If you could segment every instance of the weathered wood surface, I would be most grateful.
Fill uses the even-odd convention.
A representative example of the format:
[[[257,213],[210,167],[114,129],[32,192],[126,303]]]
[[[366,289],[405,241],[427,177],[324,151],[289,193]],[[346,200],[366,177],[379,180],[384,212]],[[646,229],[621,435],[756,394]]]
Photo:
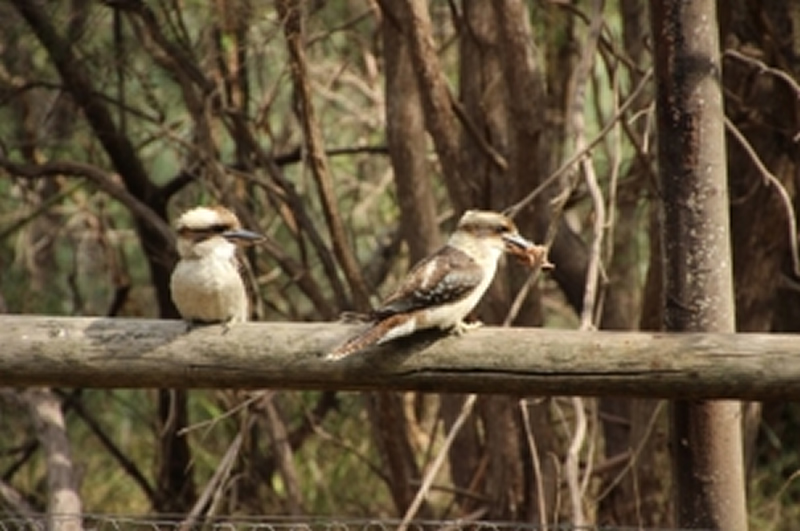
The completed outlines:
[[[559,330],[482,328],[457,338],[431,334],[359,353],[340,361],[328,361],[321,357],[356,328],[334,323],[251,323],[236,325],[226,332],[221,326],[201,327],[187,333],[183,322],[165,320],[0,316],[0,387],[43,386],[78,387],[267,388],[363,390],[376,389],[496,393],[524,395],[606,395],[675,398],[719,398],[800,400],[800,336],[755,334],[661,334],[608,332],[586,333]]]

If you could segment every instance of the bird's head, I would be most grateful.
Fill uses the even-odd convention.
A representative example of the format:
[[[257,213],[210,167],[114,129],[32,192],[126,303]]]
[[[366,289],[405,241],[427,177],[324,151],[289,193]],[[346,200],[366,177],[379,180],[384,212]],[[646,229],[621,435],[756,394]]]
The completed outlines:
[[[474,255],[479,252],[481,256],[487,254],[491,257],[497,259],[505,251],[511,252],[530,249],[534,244],[521,236],[515,224],[509,217],[493,211],[467,210],[459,221],[456,230],[450,238],[450,244]]]
[[[187,211],[180,216],[175,224],[178,237],[177,247],[179,255],[183,258],[197,258],[216,253],[232,256],[235,251],[237,245],[247,245],[263,240],[263,236],[254,232],[243,229],[236,215],[226,208],[219,206],[206,207],[200,206]]]

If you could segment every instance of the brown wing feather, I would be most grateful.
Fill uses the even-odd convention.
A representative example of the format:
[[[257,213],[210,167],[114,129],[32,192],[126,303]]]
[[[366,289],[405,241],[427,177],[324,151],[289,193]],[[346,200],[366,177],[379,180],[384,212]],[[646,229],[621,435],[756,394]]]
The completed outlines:
[[[461,299],[480,283],[484,274],[480,266],[467,254],[453,247],[446,246],[419,263],[413,268],[399,288],[393,292],[373,314],[375,318],[380,320],[399,313],[405,313],[434,305],[444,304]]]

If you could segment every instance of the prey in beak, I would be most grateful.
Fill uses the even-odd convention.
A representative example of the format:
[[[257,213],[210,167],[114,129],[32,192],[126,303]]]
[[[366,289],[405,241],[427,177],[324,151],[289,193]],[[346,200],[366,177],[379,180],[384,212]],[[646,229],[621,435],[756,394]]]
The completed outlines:
[[[542,245],[537,245],[521,236],[517,233],[503,235],[503,241],[505,245],[505,251],[524,264],[532,268],[539,267],[544,270],[549,270],[555,267],[548,259],[548,248]]]
[[[509,233],[502,236],[506,252],[513,254],[521,251],[526,252],[529,248],[535,247],[533,243],[517,233]]]

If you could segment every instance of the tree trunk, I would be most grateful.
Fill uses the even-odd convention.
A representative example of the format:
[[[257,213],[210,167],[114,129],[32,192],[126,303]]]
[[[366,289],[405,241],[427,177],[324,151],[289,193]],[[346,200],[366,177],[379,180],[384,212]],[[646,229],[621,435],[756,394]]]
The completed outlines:
[[[386,102],[386,133],[401,216],[401,227],[409,252],[409,263],[414,264],[435,250],[440,244],[441,240],[436,219],[436,207],[432,183],[429,174],[426,152],[427,142],[425,131],[425,120],[420,101],[418,88],[407,45],[397,18],[393,13],[386,11],[382,21],[382,30],[386,70],[385,92]]]
[[[668,0],[652,0],[651,11],[657,83],[657,109],[659,164],[663,200],[665,276],[664,322],[667,331],[706,331],[733,332],[735,328],[722,97],[716,5],[713,0],[675,3]],[[743,473],[740,409],[739,402],[675,401],[672,412],[674,465],[678,525],[684,527],[705,527],[735,531],[747,528]]]
[[[35,426],[38,440],[44,452],[47,465],[48,503],[47,501],[48,529],[62,531],[77,531],[82,529],[82,507],[76,470],[71,457],[71,447],[66,431],[66,427],[60,401],[49,389],[34,388],[26,391],[22,396],[28,407]]]

